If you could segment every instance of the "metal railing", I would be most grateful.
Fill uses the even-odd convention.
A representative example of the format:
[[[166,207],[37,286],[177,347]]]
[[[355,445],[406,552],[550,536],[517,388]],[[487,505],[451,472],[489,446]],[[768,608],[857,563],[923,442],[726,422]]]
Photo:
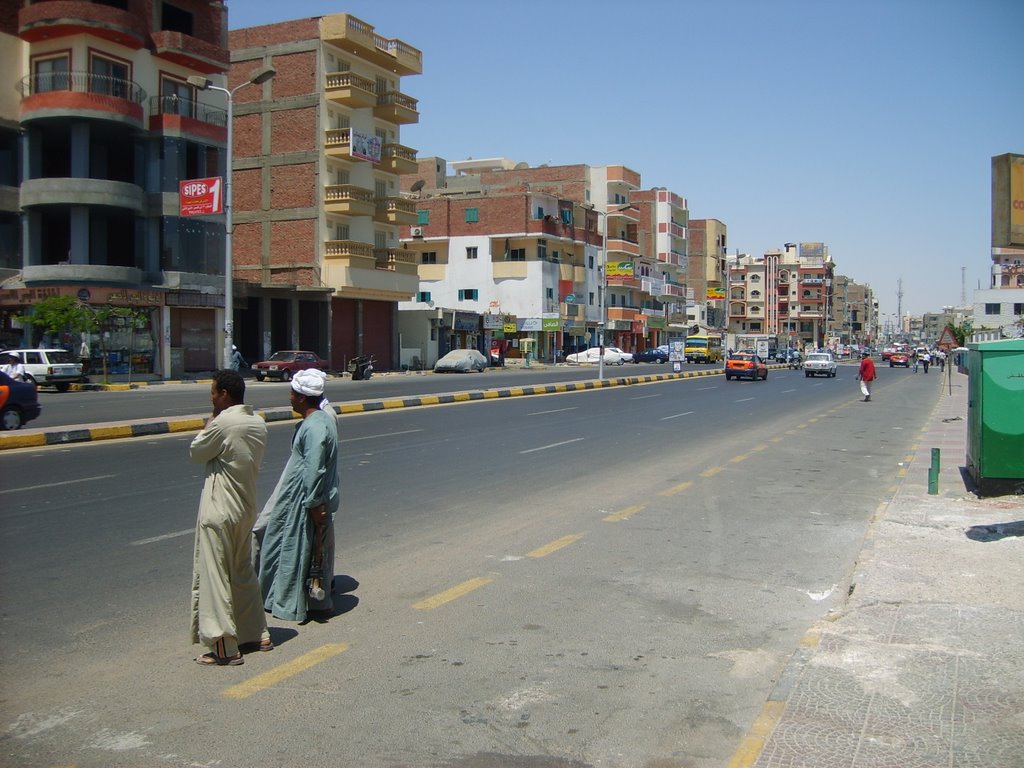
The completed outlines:
[[[177,115],[192,118],[202,122],[222,127],[226,127],[226,110],[211,107],[192,99],[185,99],[173,96],[155,96],[150,98],[150,114]]]
[[[66,91],[94,94],[116,98],[140,104],[146,100],[147,94],[141,86],[130,80],[86,72],[71,71],[39,73],[26,76],[20,82],[19,89],[23,97],[45,93]]]

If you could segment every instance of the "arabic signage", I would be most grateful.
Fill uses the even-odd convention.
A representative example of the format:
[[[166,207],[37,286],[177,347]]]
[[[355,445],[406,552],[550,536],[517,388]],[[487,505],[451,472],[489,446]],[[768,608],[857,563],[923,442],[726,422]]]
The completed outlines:
[[[725,288],[712,288],[708,287],[706,294],[706,300],[712,301],[713,300],[725,300]]]
[[[559,315],[556,313],[545,313],[542,317],[542,330],[552,332],[558,332],[561,328],[561,323]]]
[[[88,289],[65,285],[18,289],[0,290],[0,306],[28,306],[33,305],[44,299],[59,296],[71,296],[91,305],[102,305],[152,307],[162,306],[164,302],[164,293],[160,291],[140,290],[93,286]]]
[[[609,262],[606,266],[606,274],[608,278],[618,277],[625,278],[630,278],[634,277],[634,262],[630,261],[626,262]]]
[[[181,216],[194,216],[220,214],[224,212],[223,204],[222,183],[222,177],[186,180],[179,182],[179,212]]]

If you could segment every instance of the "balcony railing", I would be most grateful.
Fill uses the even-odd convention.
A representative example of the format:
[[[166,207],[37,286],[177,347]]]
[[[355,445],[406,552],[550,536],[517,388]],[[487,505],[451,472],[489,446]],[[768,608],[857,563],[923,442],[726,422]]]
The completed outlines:
[[[28,75],[21,80],[19,88],[23,98],[45,93],[69,91],[79,93],[87,93],[110,97],[128,101],[141,105],[147,97],[145,90],[134,81],[86,72],[51,72]]]
[[[377,96],[375,90],[375,83],[367,78],[351,72],[328,73],[325,78],[326,97],[330,100],[355,108],[363,108],[372,107],[377,104]]]
[[[155,96],[150,98],[150,114],[175,115],[192,118],[202,122],[226,128],[226,110],[215,108],[191,99],[184,99],[173,96]]]
[[[377,95],[377,103],[374,109],[374,116],[391,122],[401,124],[416,123],[419,119],[419,114],[417,110],[418,100],[397,91],[389,91]]]
[[[417,169],[417,150],[398,144],[383,144],[381,152],[381,165],[383,169],[398,174],[408,174],[415,173]]]
[[[395,269],[395,265],[400,264],[416,265],[417,253],[412,251],[397,249],[386,248],[384,249],[374,249],[373,253],[375,260],[377,269]]]
[[[369,244],[357,241],[345,240],[329,240],[325,242],[325,257],[329,259],[337,258],[354,257],[373,259],[375,255],[373,246]]]

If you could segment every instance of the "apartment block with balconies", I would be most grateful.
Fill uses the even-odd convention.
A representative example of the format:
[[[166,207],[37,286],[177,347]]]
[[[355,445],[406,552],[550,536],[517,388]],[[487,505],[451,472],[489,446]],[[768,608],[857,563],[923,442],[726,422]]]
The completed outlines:
[[[224,232],[222,217],[181,218],[177,188],[182,180],[224,174],[220,150],[226,138],[225,111],[200,105],[188,77],[224,73],[228,66],[225,4],[203,0],[122,0],[102,3],[72,0],[18,2],[16,13],[0,16],[0,55],[6,80],[2,147],[15,169],[1,184],[17,183],[17,255],[12,255],[10,196],[4,197],[0,235],[4,243],[4,266],[18,271],[0,292],[5,337],[10,335],[9,315],[27,310],[43,296],[73,296],[86,307],[122,307],[135,310],[133,334],[112,327],[93,348],[107,355],[108,370],[160,374],[216,368],[219,328],[223,326],[223,293],[217,287],[223,284]],[[18,139],[9,140],[14,117],[5,99],[16,93]],[[80,339],[47,339],[77,348]]]
[[[381,36],[371,24],[344,13],[231,31],[231,82],[240,82],[257,67],[273,66],[277,74],[260,88],[239,89],[234,108],[234,274],[237,286],[236,327],[251,334],[263,355],[284,347],[315,350],[340,370],[354,355],[373,354],[385,368],[398,364],[397,303],[415,297],[419,284],[417,266],[400,246],[399,230],[416,222],[416,209],[399,190],[399,175],[417,170],[417,151],[401,143],[401,127],[419,122],[418,100],[405,91],[403,77],[422,73],[422,53],[403,41]]]

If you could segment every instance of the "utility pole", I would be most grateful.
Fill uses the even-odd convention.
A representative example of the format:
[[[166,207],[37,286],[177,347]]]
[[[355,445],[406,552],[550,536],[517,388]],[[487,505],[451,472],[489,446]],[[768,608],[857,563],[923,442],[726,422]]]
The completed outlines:
[[[898,311],[897,312],[897,321],[900,331],[902,331],[902,301],[903,295],[902,282],[902,278],[899,277],[897,287]]]
[[[960,303],[961,307],[966,306],[966,267],[962,266],[961,269],[961,292]]]

